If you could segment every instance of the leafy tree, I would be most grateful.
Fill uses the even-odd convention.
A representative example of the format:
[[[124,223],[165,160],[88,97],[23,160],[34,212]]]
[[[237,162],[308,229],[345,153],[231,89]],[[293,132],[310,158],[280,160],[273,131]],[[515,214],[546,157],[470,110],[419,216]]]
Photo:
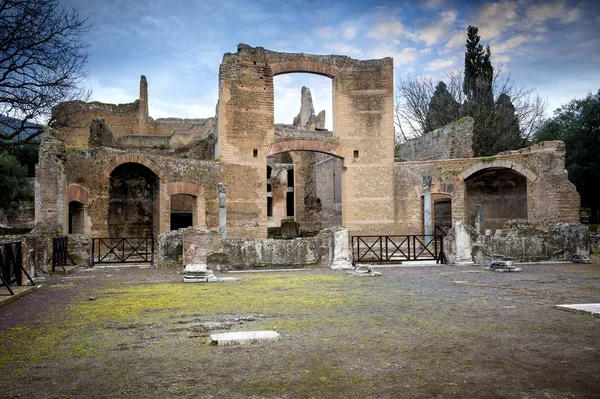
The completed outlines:
[[[3,176],[0,179],[0,208],[9,211],[13,208],[16,201],[22,200],[31,199],[31,191],[28,187],[27,174],[27,169],[21,165],[15,157],[5,152],[0,152],[0,176]]]
[[[560,140],[564,142],[566,147],[566,166],[569,176],[569,180],[576,186],[581,198],[582,206],[600,209],[600,185],[597,180],[600,175],[600,90],[595,94],[589,94],[583,99],[575,99],[555,110],[554,117],[546,121],[540,129],[536,132],[535,137],[536,142],[550,140]]]
[[[489,45],[487,45],[485,51],[480,43],[480,37],[477,33],[479,28],[469,25],[467,29],[467,34],[464,73],[463,90],[466,96],[468,102],[476,104],[485,104],[489,106],[493,101],[492,84],[494,75],[494,71],[491,62],[491,51]]]
[[[442,127],[460,118],[460,104],[456,101],[448,90],[446,85],[444,82],[440,81],[436,87],[429,103],[425,123],[425,131],[432,131]]]
[[[534,93],[534,89],[517,87],[509,75],[502,75],[502,65],[494,68],[491,63],[491,51],[488,45],[485,49],[480,43],[477,27],[468,26],[467,35],[464,71],[447,71],[443,86],[434,84],[432,79],[421,76],[397,79],[395,114],[395,122],[400,134],[399,141],[421,135],[459,118],[470,115],[474,120],[473,152],[477,156],[493,155],[502,151],[520,148],[529,143],[533,134],[543,121],[547,103]],[[458,104],[458,115],[454,105]]]
[[[0,145],[5,146],[29,142],[42,133],[42,127],[32,127],[30,121],[49,121],[52,107],[60,102],[80,98],[87,93],[81,87],[86,75],[84,67],[87,61],[85,47],[80,41],[81,35],[88,30],[87,20],[81,19],[76,11],[67,11],[59,7],[59,0],[0,0],[0,115],[8,118],[0,118]],[[20,121],[15,127],[14,119]]]

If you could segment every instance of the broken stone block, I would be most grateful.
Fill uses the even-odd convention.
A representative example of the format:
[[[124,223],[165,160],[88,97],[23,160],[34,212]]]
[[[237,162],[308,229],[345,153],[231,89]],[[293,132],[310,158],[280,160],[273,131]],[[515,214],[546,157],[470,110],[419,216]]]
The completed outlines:
[[[280,336],[276,331],[246,331],[244,332],[230,332],[210,335],[207,341],[208,344],[217,345],[226,345],[249,344],[259,342],[274,342],[279,340]]]
[[[576,263],[591,263],[591,259],[587,256],[583,255],[575,255],[571,258],[571,262]]]
[[[283,239],[287,239],[294,238],[298,237],[298,223],[292,220],[282,220],[281,223],[281,235]]]
[[[210,270],[206,264],[187,264],[184,269],[184,282],[188,283],[207,282],[214,282],[218,281],[212,270]]]
[[[373,271],[370,265],[357,265],[354,270],[355,271],[349,272],[349,276],[352,277],[372,277],[381,276],[381,272]]]
[[[98,118],[94,118],[90,126],[90,133],[89,137],[88,142],[89,147],[96,147],[109,146],[113,147],[117,146],[117,142],[109,126],[105,123],[104,119]]]

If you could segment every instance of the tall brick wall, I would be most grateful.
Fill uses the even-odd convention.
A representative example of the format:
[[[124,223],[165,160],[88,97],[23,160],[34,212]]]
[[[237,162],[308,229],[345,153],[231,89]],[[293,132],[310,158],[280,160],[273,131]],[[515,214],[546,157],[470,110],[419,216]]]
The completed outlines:
[[[344,152],[344,172],[342,176],[342,223],[347,227],[365,232],[376,231],[387,228],[393,223],[392,174],[394,143],[393,112],[393,67],[391,59],[360,61],[342,56],[327,56],[307,54],[281,53],[239,44],[237,53],[225,53],[220,69],[219,78],[220,99],[218,117],[218,135],[216,155],[224,164],[239,164],[253,167],[261,171],[266,168],[266,156],[273,154],[274,132],[274,122],[273,76],[286,73],[299,72],[315,73],[332,78],[333,98],[333,137],[327,141]],[[230,206],[256,216],[256,208],[266,209],[265,176],[259,176],[257,181],[250,182],[251,191],[246,189],[243,206],[235,196],[228,203],[228,212]],[[258,215],[257,228],[236,230],[232,237],[259,238],[266,237],[266,211]],[[247,182],[235,176],[228,176],[227,183],[238,191],[245,190]],[[295,146],[294,150],[311,151],[314,144]],[[380,184],[376,186],[368,183],[375,177]],[[367,213],[361,211],[364,206],[373,208]],[[258,194],[253,194],[255,184],[259,185]],[[254,195],[254,205],[247,201]]]

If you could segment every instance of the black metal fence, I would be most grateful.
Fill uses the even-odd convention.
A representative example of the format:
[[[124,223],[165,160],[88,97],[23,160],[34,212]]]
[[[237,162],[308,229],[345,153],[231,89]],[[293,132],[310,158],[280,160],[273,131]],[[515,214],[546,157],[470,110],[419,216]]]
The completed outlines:
[[[69,259],[72,265],[76,264],[71,257],[68,252],[68,236],[64,236],[62,237],[57,237],[53,238],[52,266],[53,273],[58,265],[59,266],[66,270],[65,268],[68,264]]]
[[[149,263],[154,264],[154,238],[92,238],[92,245],[90,266],[94,266],[94,264],[127,263]]]
[[[7,242],[5,243],[0,243],[0,276],[1,284],[7,288],[11,295],[14,295],[14,292],[9,285],[15,284],[20,286],[23,285],[22,276],[24,273],[33,286],[35,284],[23,267],[22,262],[22,242]]]
[[[362,262],[367,263],[374,263],[389,262],[387,263],[425,260],[434,260],[438,263],[443,263],[444,259],[443,246],[443,235],[400,235],[396,236],[352,236],[352,246],[354,263]]]

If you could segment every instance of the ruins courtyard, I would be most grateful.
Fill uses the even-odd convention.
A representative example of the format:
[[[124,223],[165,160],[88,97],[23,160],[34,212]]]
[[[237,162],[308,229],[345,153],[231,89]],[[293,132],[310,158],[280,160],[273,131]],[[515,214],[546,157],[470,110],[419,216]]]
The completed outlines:
[[[480,266],[458,267],[449,265],[377,268],[384,275],[372,278],[350,278],[347,273],[321,269],[267,273],[226,273],[243,280],[228,283],[182,284],[182,276],[164,268],[105,268],[80,269],[70,275],[48,277],[40,289],[0,309],[0,334],[5,338],[0,352],[1,388],[3,398],[358,398],[451,398],[594,398],[600,390],[600,349],[598,345],[598,317],[555,309],[558,304],[597,302],[600,289],[600,269],[597,264],[552,263],[524,264],[522,273],[493,273]],[[282,335],[278,342],[223,347],[206,345],[207,336],[216,332],[274,330]]]

